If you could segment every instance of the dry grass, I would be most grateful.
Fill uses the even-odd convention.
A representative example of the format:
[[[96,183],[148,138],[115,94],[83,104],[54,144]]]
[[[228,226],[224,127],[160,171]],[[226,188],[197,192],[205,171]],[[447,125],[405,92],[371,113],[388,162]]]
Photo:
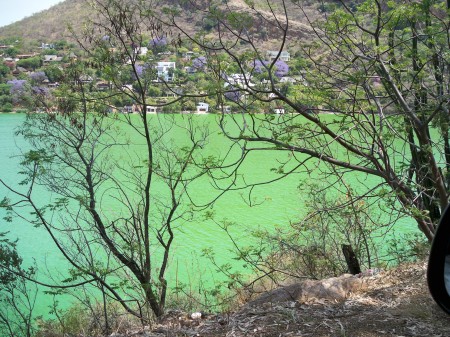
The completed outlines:
[[[48,9],[35,14],[20,21],[4,27],[0,27],[0,39],[22,37],[25,46],[31,47],[38,42],[53,42],[63,39],[73,43],[72,33],[69,32],[68,25],[72,26],[75,32],[81,32],[84,24],[93,12],[86,0],[66,0]],[[309,40],[313,34],[302,11],[288,0],[288,11],[290,18],[289,33],[290,39],[289,48],[295,50],[297,44],[304,40]],[[265,1],[257,0],[255,8],[269,20],[263,26],[254,27],[257,40],[259,32],[263,29],[267,31],[267,38],[257,41],[261,50],[278,48],[280,40],[280,32],[274,28],[274,20]],[[182,11],[183,15],[179,19],[181,25],[189,34],[194,34],[200,30],[204,13],[200,11],[193,13]],[[243,0],[233,0],[228,3],[230,10],[243,11],[255,14],[256,12],[248,7]],[[312,3],[305,5],[306,13],[313,19],[317,18],[316,4]],[[158,6],[172,6],[178,1],[170,0],[158,1]],[[282,12],[279,8],[276,12],[282,20]],[[275,3],[281,0],[271,1]]]
[[[402,266],[370,277],[363,277],[364,287],[350,294],[344,299],[338,300],[327,297],[293,301],[266,302],[258,305],[246,305],[234,313],[218,315],[211,315],[201,320],[193,320],[180,312],[169,313],[157,326],[144,332],[133,331],[134,336],[149,336],[153,337],[172,336],[202,336],[206,337],[219,336],[227,337],[232,336],[312,336],[316,337],[341,336],[375,337],[382,336],[450,336],[450,318],[438,308],[429,295],[425,277],[426,271],[426,262]],[[125,334],[116,336],[132,336]]]

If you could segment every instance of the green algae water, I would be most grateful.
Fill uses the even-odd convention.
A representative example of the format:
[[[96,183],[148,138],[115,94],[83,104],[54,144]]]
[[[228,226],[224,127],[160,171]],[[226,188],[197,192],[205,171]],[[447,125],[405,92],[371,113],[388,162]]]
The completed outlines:
[[[298,191],[299,184],[306,180],[313,180],[318,176],[313,172],[295,173],[273,183],[256,186],[250,197],[241,191],[229,191],[217,200],[213,208],[216,219],[236,223],[230,231],[242,246],[252,244],[254,239],[250,232],[259,228],[270,229],[278,226],[282,227],[300,218],[304,211],[305,199]],[[216,271],[201,254],[203,249],[213,249],[219,263],[229,263],[239,268],[240,262],[233,259],[231,254],[232,244],[227,235],[219,226],[205,217],[205,212],[197,212],[191,221],[186,222],[177,230],[167,277],[172,287],[176,283],[195,284],[221,278]],[[65,277],[68,266],[43,228],[35,228],[29,224],[19,221],[9,223],[2,221],[0,225],[0,232],[10,231],[10,238],[18,238],[18,249],[24,260],[25,266],[35,260],[39,270],[38,279],[51,284]],[[25,119],[25,115],[15,114],[0,114],[0,175],[2,179],[18,188],[20,155],[28,146],[26,141],[14,135],[14,131]],[[288,157],[285,151],[252,152],[240,171],[248,183],[266,181],[277,176],[272,170]],[[199,115],[192,118],[198,122],[209,125],[211,134],[210,141],[205,150],[219,155],[229,150],[231,143],[219,131],[216,121],[217,115]],[[211,186],[209,179],[200,179],[193,184],[191,192],[200,203],[212,200],[220,193]],[[34,314],[44,316],[48,313],[52,298],[41,289]],[[365,177],[355,175],[353,184],[358,184],[358,180],[362,180],[365,185],[376,185],[376,181],[366,181]],[[178,133],[165,135],[177,142],[183,142],[183,136]],[[38,197],[44,200],[52,197],[47,191],[38,191]],[[410,225],[411,219],[399,228],[416,228]],[[1,188],[0,196],[8,196],[8,192]],[[183,115],[173,117],[181,120]]]

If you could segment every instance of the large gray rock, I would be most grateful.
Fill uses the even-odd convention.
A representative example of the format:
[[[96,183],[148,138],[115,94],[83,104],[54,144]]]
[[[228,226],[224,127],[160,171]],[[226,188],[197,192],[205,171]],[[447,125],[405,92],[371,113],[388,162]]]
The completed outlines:
[[[341,301],[347,298],[349,294],[361,290],[364,286],[364,279],[349,274],[345,274],[341,276],[322,280],[307,280],[294,284],[278,288],[263,294],[255,300],[248,303],[249,306],[262,305],[266,303],[273,303],[291,301],[302,303],[319,300]]]

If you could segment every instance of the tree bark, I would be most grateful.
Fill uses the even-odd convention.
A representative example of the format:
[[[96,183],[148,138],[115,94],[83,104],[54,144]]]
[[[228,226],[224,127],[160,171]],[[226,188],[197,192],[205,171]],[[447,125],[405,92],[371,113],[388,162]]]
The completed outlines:
[[[348,268],[348,270],[351,274],[356,275],[361,273],[361,270],[359,262],[357,257],[351,246],[351,245],[344,244],[342,245],[342,249]]]

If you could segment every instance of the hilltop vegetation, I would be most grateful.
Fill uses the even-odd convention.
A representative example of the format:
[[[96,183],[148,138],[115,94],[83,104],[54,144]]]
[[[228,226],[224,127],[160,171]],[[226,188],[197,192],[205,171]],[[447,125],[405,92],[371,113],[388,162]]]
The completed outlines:
[[[25,48],[24,51],[30,51],[33,47],[43,42],[50,41],[66,40],[70,42],[76,42],[72,33],[81,34],[85,24],[91,17],[93,13],[88,0],[65,0],[47,10],[42,11],[24,19],[4,27],[0,27],[0,40],[10,40],[21,39]],[[179,6],[182,8],[180,17],[187,32],[193,34],[200,28],[207,28],[211,22],[210,19],[206,18],[192,10],[193,8],[189,3],[175,0],[153,1],[155,2],[149,5],[156,12],[167,6],[175,8]],[[297,10],[293,4],[288,4],[290,10],[292,15],[291,20],[292,30],[291,34],[297,38],[304,38],[311,35],[311,30],[306,21],[304,14]],[[273,47],[277,42],[277,36],[271,36],[270,25],[268,25],[260,32],[261,43],[265,43],[267,48]],[[226,3],[233,10],[248,12],[249,10],[244,0],[233,0]],[[315,17],[315,9],[320,5],[313,1],[308,2],[306,8],[306,13]],[[257,0],[255,4],[269,11],[264,0]]]
[[[82,29],[83,23],[92,13],[87,4],[86,0],[69,0],[61,2],[47,10],[42,11],[17,22],[11,24],[0,28],[0,40],[11,40],[20,38],[25,46],[24,52],[30,51],[33,46],[40,45],[40,43],[47,41],[69,40],[73,37],[68,28],[70,25],[76,30]]]

